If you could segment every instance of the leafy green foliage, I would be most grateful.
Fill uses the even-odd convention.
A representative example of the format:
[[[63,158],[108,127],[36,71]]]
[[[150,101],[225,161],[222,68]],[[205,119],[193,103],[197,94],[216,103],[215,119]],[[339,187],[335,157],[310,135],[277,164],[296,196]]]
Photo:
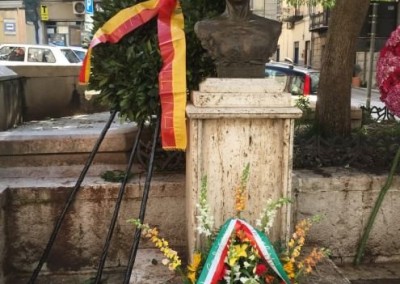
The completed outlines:
[[[149,116],[157,114],[159,106],[158,85],[158,73],[162,66],[161,58],[158,46],[156,18],[123,37],[118,44],[100,44],[93,49],[92,72],[88,88],[102,91],[97,98],[102,105],[107,105],[112,109],[118,109],[123,120],[139,121],[146,120]],[[185,27],[187,50],[187,83],[189,91],[195,89],[206,76],[215,75],[215,67],[212,61],[200,44],[194,33],[194,25],[198,20],[218,14],[222,12],[225,4],[225,0],[182,0],[181,3],[185,19]],[[98,30],[104,23],[121,10],[144,1],[124,0],[103,0],[101,3],[102,11],[96,12],[93,18],[94,22],[93,32]]]
[[[310,105],[310,101],[308,96],[300,95],[296,98],[295,106],[299,108],[303,113],[301,118],[296,120],[294,124],[298,127],[309,124],[312,119],[313,111]]]
[[[331,8],[335,5],[336,1],[337,0],[285,0],[287,1],[285,2],[294,7],[298,7],[302,5],[314,6],[321,5],[326,8]],[[396,0],[372,0],[372,2],[396,2]]]
[[[314,6],[321,5],[324,7],[328,8],[332,8],[335,4],[336,0],[286,0],[286,2],[290,5],[294,7],[298,7],[304,5]]]
[[[101,176],[105,181],[112,182],[122,182],[125,178],[126,173],[125,171],[117,170],[113,170],[111,171],[107,171],[101,174]],[[133,175],[132,173],[128,173],[128,179],[129,179],[134,176]]]

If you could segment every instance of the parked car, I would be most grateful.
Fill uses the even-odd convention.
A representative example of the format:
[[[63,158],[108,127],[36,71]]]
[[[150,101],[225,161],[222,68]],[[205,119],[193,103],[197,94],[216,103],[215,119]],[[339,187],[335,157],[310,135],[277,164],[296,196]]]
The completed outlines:
[[[81,61],[75,53],[71,50],[68,55],[64,52],[58,47],[47,45],[21,44],[0,44],[0,65],[8,66],[23,65],[72,65],[82,65]]]
[[[265,64],[265,75],[268,77],[272,77],[278,80],[286,80],[285,87],[285,91],[290,93],[293,95],[316,95],[318,87],[319,82],[320,72],[314,69],[298,66],[289,63],[277,62],[270,62]]]

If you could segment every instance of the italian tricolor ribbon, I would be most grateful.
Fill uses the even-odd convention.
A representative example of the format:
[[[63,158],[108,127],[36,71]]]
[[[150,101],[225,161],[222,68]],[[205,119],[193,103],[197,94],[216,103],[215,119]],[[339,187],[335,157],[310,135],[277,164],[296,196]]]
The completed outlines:
[[[221,228],[212,246],[197,282],[197,284],[217,284],[222,272],[223,273],[225,259],[228,253],[230,239],[233,232],[243,231],[253,247],[256,248],[260,255],[269,265],[284,283],[289,284],[291,283],[272,245],[267,236],[262,233],[243,220],[239,219],[229,219]]]
[[[97,45],[101,43],[116,43],[124,36],[147,22],[157,15],[158,35],[159,46],[163,64],[162,68],[159,73],[159,92],[162,112],[161,119],[161,129],[162,145],[165,150],[185,150],[186,146],[186,127],[185,118],[186,96],[186,46],[184,28],[184,20],[182,11],[178,0],[151,0],[143,2],[122,10],[106,22],[95,34],[90,44],[79,75],[79,81],[84,84],[89,81],[91,64],[90,62],[92,49]]]

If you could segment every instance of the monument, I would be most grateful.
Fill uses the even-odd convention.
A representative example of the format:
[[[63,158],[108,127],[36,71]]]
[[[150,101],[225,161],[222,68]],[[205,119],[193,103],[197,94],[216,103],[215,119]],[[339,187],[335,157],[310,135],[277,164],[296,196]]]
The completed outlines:
[[[199,90],[191,93],[191,103],[187,104],[186,113],[189,121],[188,146],[186,153],[186,209],[188,229],[188,248],[189,254],[202,243],[195,229],[197,212],[196,208],[199,198],[202,177],[207,176],[208,184],[208,202],[217,228],[234,215],[235,201],[234,193],[244,167],[249,163],[250,169],[246,210],[242,217],[253,224],[265,207],[268,199],[276,200],[281,197],[292,198],[291,177],[294,119],[301,116],[301,110],[292,106],[291,95],[283,92],[284,84],[265,77],[265,64],[275,51],[281,30],[281,23],[254,15],[249,9],[249,0],[226,0],[226,9],[224,13],[214,18],[200,21],[195,25],[195,31],[203,46],[215,60],[218,78],[208,78],[200,84]],[[273,240],[286,240],[291,230],[291,211],[289,206],[283,209],[277,219],[269,237]]]
[[[281,23],[277,21],[261,17],[252,13],[249,6],[249,0],[227,0],[225,12],[215,18],[199,21],[195,26],[195,33],[200,40],[202,45],[214,60],[216,64],[218,77],[225,78],[261,78],[265,77],[264,65],[276,50],[278,41],[281,31]]]

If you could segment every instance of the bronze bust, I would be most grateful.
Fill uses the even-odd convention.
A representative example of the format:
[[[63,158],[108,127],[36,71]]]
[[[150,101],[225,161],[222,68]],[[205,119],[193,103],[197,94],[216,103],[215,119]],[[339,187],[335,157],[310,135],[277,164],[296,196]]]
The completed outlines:
[[[214,18],[200,21],[195,24],[195,33],[200,40],[202,45],[209,53],[216,63],[218,77],[225,78],[256,78],[265,77],[264,69],[265,64],[276,50],[277,42],[281,32],[281,23],[277,21],[261,17],[256,15],[251,12],[249,4],[249,0],[226,0],[226,9],[222,14]]]

